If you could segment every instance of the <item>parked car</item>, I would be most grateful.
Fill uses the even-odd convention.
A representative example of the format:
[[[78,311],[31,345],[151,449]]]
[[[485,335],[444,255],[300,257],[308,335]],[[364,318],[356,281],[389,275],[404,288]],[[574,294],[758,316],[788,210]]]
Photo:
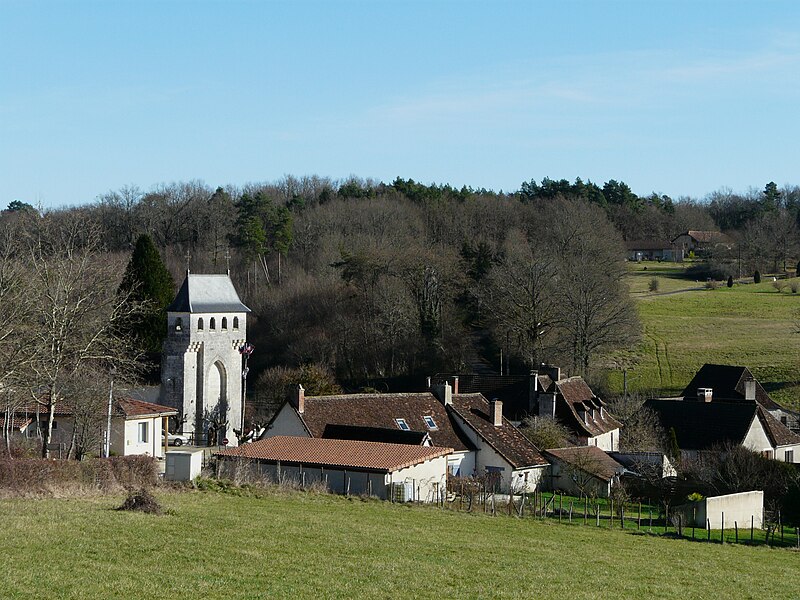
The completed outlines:
[[[168,445],[178,447],[189,443],[189,437],[182,434],[168,433],[167,436],[168,441]]]

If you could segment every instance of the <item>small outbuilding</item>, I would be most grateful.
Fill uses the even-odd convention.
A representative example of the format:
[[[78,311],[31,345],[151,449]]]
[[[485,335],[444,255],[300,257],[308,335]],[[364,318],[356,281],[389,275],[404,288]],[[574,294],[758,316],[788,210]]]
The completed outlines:
[[[551,461],[551,478],[553,490],[579,496],[593,495],[606,498],[610,496],[612,487],[617,477],[625,471],[625,467],[596,446],[581,446],[546,450],[545,454]]]
[[[334,493],[353,495],[366,495],[399,501],[433,502],[441,500],[446,489],[448,456],[454,451],[450,448],[353,440],[315,438],[295,436],[276,436],[218,452],[218,476],[232,476],[245,468],[253,475],[267,477],[276,482],[288,481],[303,486],[321,485]]]

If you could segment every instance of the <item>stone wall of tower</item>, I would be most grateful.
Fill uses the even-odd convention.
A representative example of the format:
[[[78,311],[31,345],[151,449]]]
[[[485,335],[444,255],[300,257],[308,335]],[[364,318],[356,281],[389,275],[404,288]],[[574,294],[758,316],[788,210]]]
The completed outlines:
[[[162,360],[162,403],[177,408],[184,418],[183,433],[195,433],[196,443],[203,444],[208,438],[209,421],[207,417],[215,412],[220,415],[220,420],[228,422],[227,430],[219,432],[217,443],[226,437],[231,445],[236,444],[236,436],[233,430],[242,428],[242,359],[238,349],[246,342],[246,313],[168,313],[168,335],[164,345],[164,352]]]

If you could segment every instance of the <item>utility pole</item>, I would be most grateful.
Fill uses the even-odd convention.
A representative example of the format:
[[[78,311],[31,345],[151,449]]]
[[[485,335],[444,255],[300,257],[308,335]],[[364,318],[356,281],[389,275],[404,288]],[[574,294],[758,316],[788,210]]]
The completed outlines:
[[[106,433],[104,443],[104,458],[110,458],[111,434],[112,410],[113,398],[114,375],[115,375],[116,368],[112,366],[110,370],[111,379],[110,384],[108,404]]]

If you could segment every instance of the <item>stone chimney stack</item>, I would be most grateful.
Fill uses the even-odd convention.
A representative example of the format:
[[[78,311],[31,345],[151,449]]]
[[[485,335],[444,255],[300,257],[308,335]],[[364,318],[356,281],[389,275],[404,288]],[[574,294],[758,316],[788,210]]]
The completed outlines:
[[[712,401],[713,393],[713,388],[698,388],[697,393],[697,397],[698,401],[707,403]]]
[[[304,389],[302,384],[297,384],[292,393],[292,402],[296,409],[299,414],[303,414],[305,405],[305,396]]]
[[[745,399],[749,401],[756,401],[756,382],[753,378],[749,378],[745,380]]]
[[[498,399],[495,399],[490,402],[490,417],[492,421],[493,426],[498,427],[502,426],[502,401]]]
[[[459,394],[459,377],[457,376],[453,376],[452,394],[457,395]]]
[[[559,381],[561,378],[561,371],[560,367],[549,365],[543,363],[540,367],[539,372],[547,375],[554,381]]]

